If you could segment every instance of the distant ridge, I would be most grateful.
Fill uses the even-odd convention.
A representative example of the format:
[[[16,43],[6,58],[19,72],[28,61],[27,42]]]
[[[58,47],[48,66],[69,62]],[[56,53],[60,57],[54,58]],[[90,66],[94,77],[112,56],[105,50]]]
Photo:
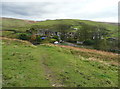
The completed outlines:
[[[27,19],[20,19],[20,18],[9,18],[9,17],[0,17],[0,19],[14,19],[14,20],[22,20],[22,21],[25,21],[30,23],[42,22],[43,21],[27,20]],[[105,24],[119,25],[120,26],[120,24],[118,24],[117,22],[101,22],[101,21],[93,21],[93,22],[98,22],[98,23],[105,23]],[[55,19],[55,20],[64,20],[64,19]],[[92,21],[92,20],[85,20],[85,21]],[[48,19],[45,20],[44,21],[47,21]],[[78,20],[80,20],[79,18]],[[50,20],[50,19],[49,19]],[[72,20],[72,19],[71,19]]]
[[[29,20],[25,19],[13,18],[4,17],[0,17],[2,19],[9,19],[18,20],[25,21],[29,23],[33,23],[40,22],[40,21]]]
[[[0,21],[1,24],[2,22],[1,26],[2,24],[2,29],[14,29],[20,31],[25,31],[29,29],[30,28],[32,27],[30,26],[37,25],[41,26],[45,27],[44,26],[49,28],[50,27],[55,26],[57,24],[61,24],[61,23],[65,25],[69,25],[73,27],[71,28],[79,28],[77,29],[81,28],[82,24],[86,24],[86,25],[99,27],[101,26],[109,30],[110,32],[111,30],[112,36],[113,37],[118,37],[118,26],[120,26],[120,25],[117,24],[119,23],[109,22],[104,22],[94,21],[88,20],[72,19],[58,19],[52,20],[48,19],[50,20],[47,19],[43,21],[42,20],[40,21],[28,20],[24,19],[10,18],[5,17],[1,17],[2,21]]]
[[[115,25],[119,25],[120,26],[120,24],[119,24],[116,22],[117,23],[109,22],[102,22],[100,23],[110,24]]]

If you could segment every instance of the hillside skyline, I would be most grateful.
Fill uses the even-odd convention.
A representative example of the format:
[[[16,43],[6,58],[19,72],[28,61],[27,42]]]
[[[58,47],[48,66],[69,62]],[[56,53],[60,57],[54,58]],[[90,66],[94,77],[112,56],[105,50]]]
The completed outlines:
[[[29,21],[40,22],[50,20],[67,20],[65,19],[51,19],[39,20],[35,20],[25,19],[12,17],[0,17],[1,19],[5,18],[6,19],[10,19],[23,20]],[[117,22],[105,22],[99,21],[89,20],[85,20],[86,21],[90,21],[103,23],[115,24],[116,25],[119,23]],[[84,19],[69,19],[72,20],[83,20],[84,21]]]

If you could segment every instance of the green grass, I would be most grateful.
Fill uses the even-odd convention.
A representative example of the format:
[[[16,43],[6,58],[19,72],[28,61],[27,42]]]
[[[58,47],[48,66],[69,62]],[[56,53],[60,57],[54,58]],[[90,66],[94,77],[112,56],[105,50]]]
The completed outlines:
[[[1,33],[0,36],[11,38],[18,38],[19,34],[22,34],[20,33],[15,33],[12,31],[2,31],[2,35]]]
[[[75,25],[76,27],[79,26],[77,27],[82,26],[79,24],[83,23],[94,26],[101,26],[105,27],[110,30],[117,30],[118,28],[118,26],[111,24],[107,24],[99,22],[91,21],[85,20],[71,19],[63,19],[59,20],[49,20],[36,23],[32,24],[35,25],[49,25],[50,26],[56,24],[62,23],[71,25]]]
[[[9,18],[0,18],[0,23],[2,26],[3,31],[5,29],[11,30],[10,29],[21,31],[25,31],[29,29],[33,22],[31,22],[28,20],[15,19]]]
[[[111,24],[103,23],[93,21],[83,20],[73,19],[69,19],[53,20],[49,20],[37,22],[32,22],[28,20],[13,19],[11,18],[2,18],[2,20],[0,20],[0,24],[2,21],[2,28],[3,30],[7,29],[10,30],[10,29],[22,32],[26,32],[25,31],[30,29],[33,25],[39,25],[45,27],[43,26],[50,28],[54,25],[62,23],[62,24],[71,25],[72,25],[73,28],[81,28],[82,26],[82,24],[86,24],[92,26],[101,26],[107,28],[109,30],[110,36],[108,37],[117,37],[118,39],[118,35],[120,35],[118,32],[118,26],[116,25]],[[11,32],[3,32],[2,36],[13,38],[17,38],[18,34],[14,33],[16,34],[6,34],[9,33],[13,33]],[[76,32],[76,30],[71,30],[71,32]],[[56,29],[51,29],[54,30]]]
[[[92,26],[100,26],[104,27],[110,31],[111,34],[112,32],[112,35],[110,36],[117,37],[118,37],[118,26],[117,25],[105,23],[92,21],[85,20],[73,19],[62,19],[60,20],[50,20],[39,22],[32,24],[35,25],[48,26],[52,26],[60,23],[64,24],[73,25],[73,27],[77,28],[81,28],[82,24],[86,24]]]
[[[73,50],[67,48],[63,48],[51,45],[42,45],[34,46],[30,44],[22,43],[18,41],[7,40],[3,40],[3,47],[2,45],[3,51],[3,85],[4,87],[13,86],[38,87],[50,87],[55,86],[74,87],[117,87],[118,85],[118,67],[114,65],[106,65],[97,61],[86,60],[88,59],[92,56],[92,57],[96,58],[96,54],[94,52],[91,56],[86,55],[90,53],[84,52],[83,55],[81,51],[77,51]],[[104,62],[115,61],[114,60],[114,59],[107,61],[106,61],[106,57],[103,56],[103,57],[99,57],[99,60],[104,60]],[[98,56],[102,56],[98,54],[97,54]]]
[[[34,22],[27,20],[14,19],[10,18],[2,18],[2,21],[1,20],[0,23],[2,22],[2,30],[3,29],[11,29],[21,31],[25,31],[29,29],[32,25],[38,25],[51,27],[52,26],[60,23],[65,24],[71,25],[76,28],[79,28],[83,25],[81,24],[85,24],[93,26],[102,26],[108,29],[109,31],[110,29],[110,34],[111,32],[113,37],[118,37],[118,26],[116,25],[105,23],[98,22],[85,20],[73,19],[68,19],[54,20],[49,20],[37,22]],[[73,32],[75,31],[74,29]]]
[[[32,51],[36,52],[36,49],[32,48],[32,46],[21,44],[18,42],[14,42],[12,45],[11,42],[6,42],[9,44],[4,44],[3,49],[3,76],[4,74],[3,78],[4,78],[3,82],[3,86],[28,86],[26,87],[38,86],[42,87],[43,86],[48,86],[49,84],[49,83],[45,78],[44,73],[40,65],[41,65],[40,59],[37,55],[39,54],[37,54],[33,56],[33,55],[30,50],[34,50]],[[9,46],[6,45],[10,44],[9,45]]]
[[[26,20],[17,19],[7,18],[2,18],[2,24],[4,28],[4,26],[7,27],[25,27],[31,23],[32,22],[30,22]]]

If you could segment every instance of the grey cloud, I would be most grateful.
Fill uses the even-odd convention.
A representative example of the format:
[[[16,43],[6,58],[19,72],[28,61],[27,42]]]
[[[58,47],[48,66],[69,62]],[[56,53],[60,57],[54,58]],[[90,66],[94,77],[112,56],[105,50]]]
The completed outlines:
[[[14,15],[12,16],[17,15],[24,16],[28,16],[37,15],[35,16],[40,15],[38,16],[43,15],[47,13],[51,13],[49,11],[45,10],[45,8],[46,6],[52,4],[50,3],[46,3],[48,2],[42,3],[37,4],[39,3],[25,3],[27,4],[23,3],[15,3],[9,2],[11,3],[4,2],[6,3],[2,3],[2,12],[3,16],[6,15]]]
[[[105,8],[103,10],[100,9],[100,11],[99,10],[98,11],[96,9],[98,9],[95,7],[96,9],[93,8],[94,10],[91,9],[89,9],[89,6],[91,6],[91,4],[89,5],[89,3],[91,3],[90,0],[76,0],[74,1],[74,0],[72,0],[70,3],[68,0],[66,0],[66,2],[63,2],[64,0],[61,0],[61,2],[50,2],[46,0],[43,0],[47,2],[4,2],[2,3],[2,14],[4,16],[16,17],[16,18],[25,18],[25,19],[31,19],[31,20],[43,20],[43,19],[48,19],[49,18],[49,19],[60,19],[61,18],[62,19],[62,18],[65,19],[65,18],[71,18],[71,19],[86,19],[86,20],[94,20],[95,18],[107,18],[107,17],[116,17],[117,16],[117,11],[116,11],[116,8],[114,6],[112,7]],[[94,1],[94,0],[91,0],[91,1]],[[88,8],[87,5],[89,5]],[[85,6],[87,7],[85,8]],[[95,9],[96,11],[94,11]],[[86,4],[86,3],[88,3]],[[99,4],[99,3],[98,3]],[[101,6],[102,7],[102,6]],[[87,9],[86,9],[87,8]],[[99,9],[99,8],[98,8]],[[97,11],[97,12],[96,11]]]

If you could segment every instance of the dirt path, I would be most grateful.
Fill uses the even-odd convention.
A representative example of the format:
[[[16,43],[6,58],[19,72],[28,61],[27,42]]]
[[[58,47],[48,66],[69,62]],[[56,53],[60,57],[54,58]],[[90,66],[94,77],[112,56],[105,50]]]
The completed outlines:
[[[41,59],[42,63],[43,69],[45,73],[46,79],[50,81],[50,84],[54,87],[63,87],[64,86],[63,83],[62,83],[59,81],[58,80],[52,71],[48,66],[46,63],[45,59],[47,58],[46,55],[42,55],[42,61]]]

